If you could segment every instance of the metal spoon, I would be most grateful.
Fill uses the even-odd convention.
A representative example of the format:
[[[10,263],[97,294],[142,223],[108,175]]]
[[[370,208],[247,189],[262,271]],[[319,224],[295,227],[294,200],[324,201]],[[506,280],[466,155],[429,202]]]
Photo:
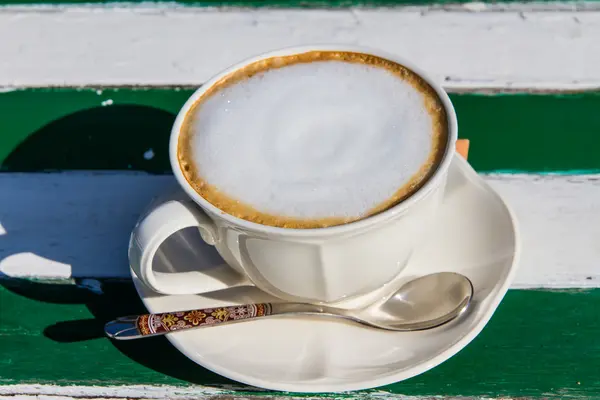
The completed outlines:
[[[159,335],[181,330],[203,327],[215,326],[267,317],[286,315],[316,315],[342,318],[372,327],[395,331],[411,331],[432,328],[453,320],[468,308],[473,294],[473,286],[469,279],[457,273],[443,272],[423,276],[407,283],[386,299],[362,309],[350,310],[315,304],[299,303],[261,303],[220,307],[123,317],[107,323],[104,332],[111,338],[119,340],[127,340]]]

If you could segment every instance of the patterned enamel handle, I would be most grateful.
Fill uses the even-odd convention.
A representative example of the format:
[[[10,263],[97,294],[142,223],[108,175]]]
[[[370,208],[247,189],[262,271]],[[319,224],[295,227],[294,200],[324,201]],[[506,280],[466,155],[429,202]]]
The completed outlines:
[[[251,304],[216,308],[209,308],[186,311],[123,317],[110,322],[105,325],[105,332],[111,338],[122,340],[134,339],[142,337],[159,335],[175,331],[205,326],[209,326],[272,315],[272,305],[268,303]]]

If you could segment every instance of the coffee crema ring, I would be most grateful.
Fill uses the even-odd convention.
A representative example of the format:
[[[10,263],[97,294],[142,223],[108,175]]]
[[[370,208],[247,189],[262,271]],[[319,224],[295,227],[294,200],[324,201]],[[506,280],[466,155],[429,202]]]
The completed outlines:
[[[187,113],[181,128],[177,151],[180,168],[187,181],[197,193],[214,206],[226,213],[245,220],[264,225],[286,228],[305,229],[326,227],[345,224],[363,219],[391,208],[416,192],[432,175],[441,161],[446,149],[448,140],[448,124],[446,112],[442,102],[435,90],[421,77],[409,69],[397,63],[377,56],[354,52],[336,51],[310,51],[303,53],[267,58],[253,62],[226,75],[213,84],[196,100]],[[199,116],[217,95],[227,96],[226,89],[253,79],[273,79],[269,73],[289,66],[334,61],[380,68],[399,78],[397,81],[407,84],[422,97],[421,109],[426,112],[431,122],[429,134],[431,140],[424,159],[410,176],[398,185],[391,195],[355,215],[307,217],[284,213],[267,212],[245,200],[222,189],[221,184],[207,180],[206,175],[211,175],[205,170],[203,175],[198,160],[194,160],[198,147],[194,140],[210,140],[201,137],[203,133],[199,128],[204,118],[209,127],[218,126],[211,118],[215,113]],[[291,137],[290,142],[302,137],[301,133],[314,133],[309,124],[306,132],[296,127],[305,122],[306,118],[296,120],[293,126],[297,135]],[[298,160],[298,165],[302,165],[303,155],[295,161],[293,152],[283,153],[283,161],[290,164]],[[321,97],[315,97],[317,103],[323,100],[323,107],[329,106],[330,93],[324,92]],[[269,123],[268,127],[272,127],[278,115],[268,115],[265,119]],[[324,184],[322,203],[326,203],[330,199],[325,195],[327,188]],[[310,79],[310,74],[298,75],[300,81]],[[232,159],[222,161],[234,164],[239,161],[239,156]],[[245,172],[250,166],[243,165],[236,167],[241,172]],[[343,208],[344,197],[338,195],[338,205]],[[242,146],[242,142],[234,139],[230,146]],[[227,124],[228,120],[222,116],[220,121],[216,116],[217,123]],[[298,104],[310,103],[298,95]],[[302,171],[297,168],[290,170],[302,177]],[[341,77],[337,87],[344,91],[343,81]],[[322,85],[335,85],[334,79],[330,79]],[[405,157],[417,157],[411,155],[409,150],[403,150]],[[345,160],[341,167],[355,167]],[[254,118],[253,110],[243,111],[249,116]],[[378,123],[385,127],[385,121],[370,121],[370,123]],[[291,102],[296,101],[293,96],[284,100]],[[273,144],[274,140],[266,140],[266,146]],[[408,115],[404,117],[409,124],[412,116]],[[215,111],[225,113],[223,106]],[[253,129],[241,123],[240,128]],[[261,193],[265,191],[261,188],[252,188]],[[229,176],[235,176],[235,171],[230,171]],[[235,104],[230,112],[236,113]],[[358,110],[349,116],[353,116],[362,111]],[[335,211],[336,203],[329,206]],[[274,98],[278,92],[270,91]],[[410,97],[411,105],[415,102],[414,98]],[[281,193],[271,193],[275,198]],[[242,184],[249,185],[247,178]],[[288,80],[290,85],[294,85],[293,80]],[[254,179],[261,184],[266,184],[258,179]],[[392,151],[382,147],[381,151]],[[223,145],[215,148],[225,149]],[[393,99],[394,93],[388,94]],[[288,144],[283,140],[283,147]],[[302,200],[297,203],[303,206]],[[331,119],[330,113],[325,115]],[[338,193],[343,193],[343,187]]]

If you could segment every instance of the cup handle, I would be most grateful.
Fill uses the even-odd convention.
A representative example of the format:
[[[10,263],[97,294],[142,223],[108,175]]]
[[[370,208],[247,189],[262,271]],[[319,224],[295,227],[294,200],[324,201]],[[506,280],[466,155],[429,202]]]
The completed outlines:
[[[158,206],[142,218],[135,227],[130,237],[129,254],[130,264],[136,275],[152,290],[159,293],[172,295],[201,293],[224,289],[234,286],[239,286],[247,282],[242,276],[226,264],[211,269],[205,273],[197,271],[174,273],[158,273],[152,270],[152,262],[160,245],[170,236],[177,231],[191,227],[197,227],[203,240],[210,245],[214,245],[218,240],[218,233],[214,222],[200,209],[191,201],[170,200]]]

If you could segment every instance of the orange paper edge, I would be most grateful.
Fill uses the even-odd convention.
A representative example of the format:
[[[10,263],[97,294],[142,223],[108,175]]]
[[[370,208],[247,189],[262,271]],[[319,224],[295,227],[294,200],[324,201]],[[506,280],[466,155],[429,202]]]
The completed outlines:
[[[469,144],[470,144],[469,140],[467,139],[458,139],[456,143],[456,150],[463,158],[468,159]]]

